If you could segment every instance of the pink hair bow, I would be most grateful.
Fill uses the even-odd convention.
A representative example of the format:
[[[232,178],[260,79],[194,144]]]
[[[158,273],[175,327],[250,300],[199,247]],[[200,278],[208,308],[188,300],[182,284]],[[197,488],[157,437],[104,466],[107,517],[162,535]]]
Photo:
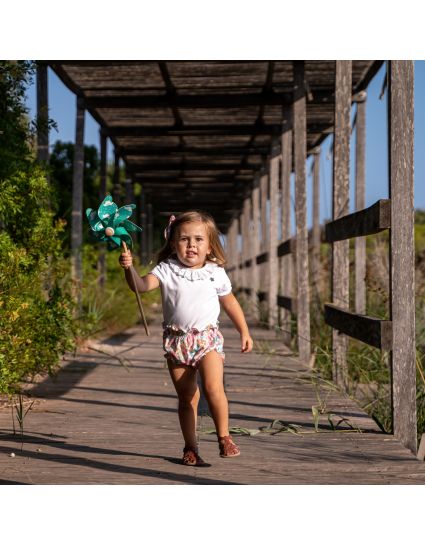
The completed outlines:
[[[164,231],[164,237],[167,241],[169,238],[170,232],[172,223],[175,221],[176,217],[173,215],[171,215],[169,219],[168,225]]]

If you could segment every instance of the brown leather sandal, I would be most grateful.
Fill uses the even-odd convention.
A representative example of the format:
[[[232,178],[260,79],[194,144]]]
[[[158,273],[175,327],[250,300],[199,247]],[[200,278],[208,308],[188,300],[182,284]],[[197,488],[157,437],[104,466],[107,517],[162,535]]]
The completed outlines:
[[[209,466],[209,464],[204,461],[200,456],[196,447],[184,447],[183,452],[183,456],[182,461],[183,465],[203,467]]]
[[[240,455],[240,450],[238,446],[234,442],[231,435],[227,435],[229,436],[218,437],[220,457],[226,458],[231,457],[235,457]]]

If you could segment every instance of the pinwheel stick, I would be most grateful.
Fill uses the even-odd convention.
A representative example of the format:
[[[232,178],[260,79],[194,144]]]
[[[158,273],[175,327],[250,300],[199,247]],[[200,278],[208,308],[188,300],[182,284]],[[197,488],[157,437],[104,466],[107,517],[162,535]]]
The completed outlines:
[[[133,267],[130,267],[130,271],[132,279],[132,283],[133,283],[135,289],[135,293],[140,313],[144,326],[147,336],[149,336],[150,335],[146,320],[143,309],[141,301],[137,287],[136,279],[134,273]],[[127,248],[126,243],[122,240],[122,245],[125,252],[127,252]]]

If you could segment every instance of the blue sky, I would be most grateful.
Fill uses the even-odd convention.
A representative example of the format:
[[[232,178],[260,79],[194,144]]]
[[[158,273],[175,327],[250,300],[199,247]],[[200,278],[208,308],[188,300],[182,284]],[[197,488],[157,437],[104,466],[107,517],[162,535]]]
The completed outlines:
[[[383,100],[379,99],[386,67],[384,65],[369,85],[366,118],[366,206],[370,206],[379,199],[388,197],[386,117],[386,96]],[[415,208],[425,208],[425,155],[422,151],[425,147],[425,61],[415,61],[415,195],[414,200]],[[57,123],[58,131],[52,130],[50,134],[50,146],[57,140],[74,141],[75,135],[75,97],[49,68],[49,97],[50,117]],[[331,201],[332,163],[329,152],[332,139],[328,137],[322,145],[321,168],[321,218],[321,222],[331,217]],[[86,113],[85,144],[99,146],[99,127],[90,114]],[[351,182],[350,211],[354,211],[354,164],[355,130],[352,138],[351,153]],[[31,116],[35,116],[35,82],[27,91],[27,102]],[[312,189],[312,179],[308,176],[308,196],[307,201],[309,226],[311,225]],[[112,159],[112,146],[108,141],[108,155]],[[307,163],[307,172],[310,171],[311,158]]]

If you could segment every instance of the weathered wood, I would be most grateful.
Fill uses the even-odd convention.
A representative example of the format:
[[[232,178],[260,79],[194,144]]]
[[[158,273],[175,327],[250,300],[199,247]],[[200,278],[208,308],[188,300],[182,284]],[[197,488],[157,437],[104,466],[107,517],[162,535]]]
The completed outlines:
[[[278,257],[282,257],[292,253],[296,253],[296,237],[291,237],[293,238],[288,239],[283,242],[280,243],[277,248],[277,255]]]
[[[320,267],[320,169],[321,151],[319,146],[313,152],[313,205],[312,216],[313,220],[312,233],[312,243],[311,247],[312,265],[313,294],[317,305],[320,299],[319,295],[320,291],[319,287]]]
[[[259,255],[256,257],[256,261],[257,265],[260,265],[264,263],[267,263],[269,258],[269,253],[267,252],[263,252],[263,253]]]
[[[99,132],[100,140],[100,178],[99,199],[100,203],[105,198],[106,194],[107,162],[107,139],[102,128]],[[99,285],[103,290],[106,280],[106,254],[105,245],[102,243],[99,247],[98,270],[99,271],[98,280]]]
[[[146,194],[142,188],[141,192],[140,207],[139,214],[140,212],[140,225],[142,229],[141,236],[141,262],[145,267],[148,263],[148,238],[147,215],[147,199]]]
[[[393,324],[392,379],[394,436],[415,453],[417,448],[416,427],[416,360],[415,337],[415,283],[413,174],[414,164],[413,160],[414,140],[414,69],[412,61],[390,61],[388,79],[389,172],[390,176],[389,191],[391,202],[390,265],[390,314]]]
[[[391,227],[391,202],[387,199],[381,199],[371,206],[363,210],[346,215],[336,220],[326,223],[325,228],[325,241],[331,243],[337,241],[342,241],[350,238],[363,236],[380,232]]]
[[[294,154],[295,176],[295,205],[296,227],[296,259],[297,295],[297,326],[298,348],[300,360],[305,363],[309,362],[311,353],[309,297],[309,288],[308,241],[306,207],[306,97],[304,61],[295,61],[294,66],[294,102],[293,109],[294,131]]]
[[[349,172],[351,120],[350,121],[352,85],[352,61],[336,61],[335,90],[335,117],[333,165],[333,197],[332,218],[335,220],[348,214],[349,208]],[[332,303],[343,309],[348,309],[349,303],[349,244],[347,240],[332,242]],[[347,344],[347,338],[343,335],[334,330],[332,334],[333,360],[333,378],[336,383],[344,387],[348,384],[346,356]]]
[[[260,191],[261,221],[261,250],[266,252],[267,246],[267,238],[268,234],[267,225],[267,219],[266,214],[267,210],[268,188],[268,175],[263,175],[260,179]]]
[[[71,276],[73,281],[74,295],[77,301],[78,308],[80,308],[82,301],[81,297],[82,287],[82,228],[83,188],[84,166],[84,124],[85,112],[82,100],[77,97],[76,120],[76,131],[74,151],[73,168],[72,205],[71,234]]]
[[[421,461],[424,461],[425,459],[425,433],[423,433],[420,440],[419,447],[417,453],[417,459]]]
[[[251,196],[252,219],[253,225],[251,245],[251,258],[252,262],[251,269],[251,285],[252,289],[251,306],[253,308],[254,314],[259,319],[258,297],[256,296],[260,286],[260,270],[258,266],[256,257],[260,254],[260,220],[261,222],[260,213],[260,188],[258,183],[256,183],[253,188]]]
[[[36,74],[37,88],[37,160],[40,162],[48,163],[49,159],[49,139],[48,122],[49,118],[48,107],[48,65],[42,62],[37,62]]]
[[[114,153],[114,161],[113,184],[113,199],[115,203],[119,206],[121,205],[121,182],[120,161],[120,157],[115,148]]]
[[[366,91],[361,91],[356,99],[357,106],[356,119],[356,169],[355,200],[356,210],[363,210],[365,207],[365,160],[366,138],[366,101],[367,95]],[[355,241],[355,309],[357,313],[364,314],[366,311],[366,239],[363,237],[357,237]]]
[[[278,248],[278,256],[281,255],[280,263],[281,267],[281,286],[280,293],[285,297],[293,299],[294,293],[293,286],[294,266],[294,261],[295,247],[291,249],[291,256],[287,253],[281,254],[281,246],[285,244],[291,237],[291,182],[292,160],[292,130],[288,129],[282,133],[281,140],[281,152],[282,156],[281,169],[281,198],[282,220],[282,240],[284,241]],[[288,345],[291,343],[291,313],[286,308],[282,308],[280,316],[283,342]],[[287,112],[286,118],[291,117],[289,112]],[[290,121],[292,125],[292,119]]]
[[[242,222],[241,226],[242,230],[242,256],[241,256],[243,268],[242,271],[242,287],[247,288],[249,287],[250,277],[250,273],[247,269],[246,261],[249,260],[251,251],[250,250],[250,230],[251,200],[249,195],[244,199],[243,203]]]
[[[153,243],[153,224],[154,220],[153,215],[153,207],[152,202],[148,201],[146,206],[147,212],[147,240],[148,262],[149,265],[154,259],[153,250],[154,252]]]
[[[278,237],[278,222],[277,211],[278,201],[279,179],[280,155],[270,159],[270,215],[268,239],[268,254],[269,252],[268,269],[269,286],[268,293],[268,327],[273,329],[278,323],[278,314],[277,297],[279,289],[278,260],[277,251],[276,252]]]
[[[277,302],[278,306],[285,309],[289,311],[290,313],[295,314],[297,313],[297,303],[296,299],[289,297],[281,295],[277,295]]]
[[[325,304],[325,322],[338,331],[372,346],[385,350],[391,350],[392,346],[392,323],[388,320],[384,320],[354,313],[348,311],[331,304]]]

